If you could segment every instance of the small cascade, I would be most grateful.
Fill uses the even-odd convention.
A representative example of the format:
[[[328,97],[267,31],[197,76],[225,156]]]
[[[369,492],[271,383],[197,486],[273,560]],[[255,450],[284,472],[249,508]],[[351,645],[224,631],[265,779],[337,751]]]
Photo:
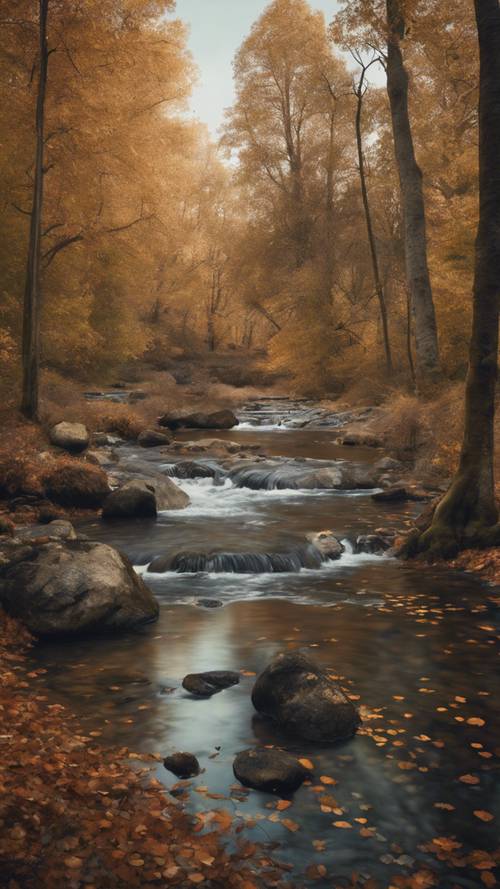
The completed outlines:
[[[212,573],[257,574],[282,573],[296,573],[305,568],[312,570],[321,568],[330,558],[324,556],[313,544],[301,546],[284,553],[230,553],[226,552],[214,553],[181,553],[171,557],[158,557],[148,567],[148,573],[164,573],[169,572],[197,574],[201,572]]]

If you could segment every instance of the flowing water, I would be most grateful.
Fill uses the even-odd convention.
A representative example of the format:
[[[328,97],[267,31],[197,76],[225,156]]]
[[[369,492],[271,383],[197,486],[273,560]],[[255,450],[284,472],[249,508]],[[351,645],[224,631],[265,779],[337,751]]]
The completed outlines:
[[[279,858],[296,866],[296,885],[308,887],[307,865],[326,866],[328,877],[313,884],[330,887],[357,872],[389,886],[395,877],[431,868],[439,872],[438,887],[478,887],[492,863],[486,854],[496,847],[500,810],[493,767],[500,754],[497,711],[498,651],[494,591],[475,578],[451,571],[404,565],[388,557],[354,554],[351,545],[356,536],[382,526],[403,529],[419,507],[375,504],[368,491],[254,490],[204,478],[178,482],[192,499],[185,511],[162,513],[156,522],[88,523],[81,528],[90,538],[107,542],[126,552],[161,602],[160,621],[126,637],[39,645],[33,655],[35,666],[47,669],[42,681],[48,694],[78,714],[86,729],[101,732],[100,741],[165,755],[179,749],[195,753],[205,771],[192,781],[188,805],[193,810],[224,808],[248,824],[251,837],[280,842]],[[321,747],[284,737],[253,711],[250,694],[254,677],[279,650],[303,648],[336,674],[362,709],[364,728],[354,739],[337,746]],[[336,447],[334,429],[326,427],[319,416],[308,428],[296,428],[308,406],[265,403],[259,410],[247,409],[243,426],[216,437],[256,445],[277,456],[370,464],[380,457],[380,452]],[[307,533],[330,529],[346,543],[342,559],[293,573],[149,573],[147,567],[154,557],[189,552],[275,553],[302,545]],[[260,743],[280,745],[314,761],[315,777],[312,786],[302,786],[288,811],[277,812],[270,794],[235,792],[232,764],[236,752]],[[207,700],[195,700],[181,689],[184,674],[211,669],[241,670],[241,683]],[[165,455],[140,452],[140,459],[168,472]],[[169,789],[177,780],[159,764],[157,775]],[[139,459],[130,446],[121,452],[125,459]],[[215,802],[206,792],[222,795]]]

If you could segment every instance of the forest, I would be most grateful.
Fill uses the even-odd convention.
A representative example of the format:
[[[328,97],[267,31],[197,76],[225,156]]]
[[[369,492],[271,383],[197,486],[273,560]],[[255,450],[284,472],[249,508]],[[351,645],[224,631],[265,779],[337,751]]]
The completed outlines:
[[[0,0],[0,820],[0,885],[7,889],[149,887],[253,889],[494,889],[499,878],[498,671],[500,556],[500,425],[497,401],[500,282],[500,0],[79,0]],[[195,35],[205,34],[207,45],[197,58]]]

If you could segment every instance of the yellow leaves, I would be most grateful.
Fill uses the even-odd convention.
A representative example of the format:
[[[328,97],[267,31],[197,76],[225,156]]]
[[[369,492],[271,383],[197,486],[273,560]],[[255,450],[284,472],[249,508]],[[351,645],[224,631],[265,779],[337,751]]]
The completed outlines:
[[[494,820],[494,815],[488,811],[482,810],[474,810],[473,814],[475,817],[484,822],[489,822]]]
[[[299,764],[303,766],[306,769],[310,771],[314,771],[314,766],[310,759],[304,758],[302,758],[298,760]]]
[[[290,801],[286,800],[279,800],[276,805],[276,809],[279,811],[284,811],[288,809],[292,804]]]
[[[433,838],[432,843],[433,845],[446,852],[452,852],[460,848],[463,845],[452,838],[446,837],[436,837],[438,838]]]

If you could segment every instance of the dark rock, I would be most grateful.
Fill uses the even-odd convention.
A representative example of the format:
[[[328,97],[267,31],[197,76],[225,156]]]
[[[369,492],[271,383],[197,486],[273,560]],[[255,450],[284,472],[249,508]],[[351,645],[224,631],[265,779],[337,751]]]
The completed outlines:
[[[185,690],[198,697],[208,697],[222,690],[238,684],[240,680],[240,676],[237,672],[229,671],[207,671],[207,672],[196,674],[188,674],[183,680],[182,685]]]
[[[276,749],[258,748],[244,751],[236,756],[233,766],[234,775],[244,786],[267,792],[286,795],[294,793],[311,774],[294,756]]]
[[[181,461],[172,466],[169,472],[172,477],[181,479],[214,478],[217,474],[217,469],[206,464],[199,463],[194,461]]]
[[[137,439],[140,446],[144,448],[152,448],[160,446],[168,446],[172,440],[171,436],[154,429],[148,429],[142,432],[141,432]]]
[[[223,605],[222,601],[215,599],[211,599],[204,598],[196,600],[195,604],[200,607],[207,609],[216,609],[222,607]]]
[[[364,432],[350,432],[339,439],[339,444],[351,447],[362,447],[379,448],[383,446],[383,441],[378,437],[372,433]]]
[[[186,415],[169,413],[159,418],[158,423],[160,426],[169,428],[175,430],[180,428],[203,429],[230,429],[239,424],[238,419],[232,411],[226,409],[210,413],[198,412]]]
[[[158,615],[158,605],[151,592],[134,570],[128,559],[109,546],[99,543],[90,543],[79,541],[48,542],[44,545],[17,545],[11,552],[3,553],[0,581],[0,602],[8,613],[24,622],[31,632],[40,637],[64,637],[102,631],[124,631],[156,619]]]
[[[391,503],[398,502],[414,501],[419,502],[428,500],[431,496],[423,490],[409,486],[395,485],[372,495],[372,499],[376,502],[387,502]]]
[[[385,552],[392,547],[393,540],[378,534],[371,534],[367,535],[362,535],[357,538],[355,546],[355,553],[361,553],[376,554]]]
[[[145,479],[133,479],[127,482],[109,496],[104,503],[102,515],[104,519],[117,518],[155,518],[158,511],[173,509],[184,509],[190,504],[190,497],[183,491],[170,479],[164,476],[156,476]]]
[[[399,461],[393,458],[387,456],[376,462],[375,468],[381,472],[394,471],[401,471],[404,465]]]
[[[103,504],[102,519],[127,518],[157,518],[157,503],[154,489],[143,482],[131,481],[109,495]]]
[[[361,721],[357,711],[344,692],[314,660],[299,652],[290,652],[277,655],[256,681],[252,694],[252,702],[257,711],[273,719],[289,733],[308,740],[331,742],[351,737],[356,731]]]
[[[200,768],[198,760],[193,754],[181,752],[177,752],[165,758],[164,763],[165,768],[181,779],[185,779],[196,776],[200,773]]]
[[[89,444],[89,434],[84,424],[67,422],[63,421],[52,427],[49,434],[52,444],[65,450],[74,453],[79,453],[85,450]]]

